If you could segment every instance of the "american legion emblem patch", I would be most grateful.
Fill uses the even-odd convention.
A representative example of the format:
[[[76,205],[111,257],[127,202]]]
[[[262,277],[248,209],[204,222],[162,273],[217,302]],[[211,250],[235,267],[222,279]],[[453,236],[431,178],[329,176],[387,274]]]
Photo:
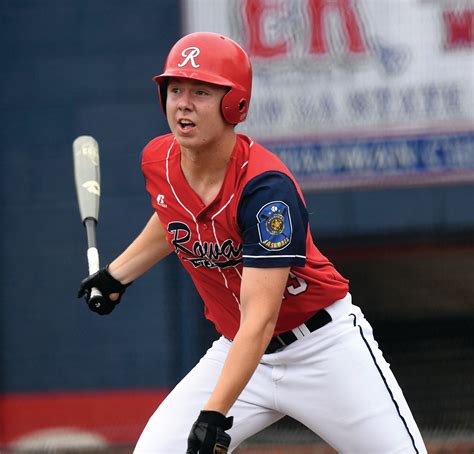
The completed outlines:
[[[260,245],[270,251],[275,251],[282,250],[290,244],[292,236],[292,228],[290,212],[288,205],[281,201],[273,201],[263,206],[257,214],[259,237],[260,235]]]

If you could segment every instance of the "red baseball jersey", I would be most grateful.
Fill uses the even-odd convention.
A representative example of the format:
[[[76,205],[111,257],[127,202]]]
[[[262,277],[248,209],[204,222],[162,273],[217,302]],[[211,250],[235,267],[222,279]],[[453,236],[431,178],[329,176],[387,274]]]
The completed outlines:
[[[188,184],[181,169],[179,145],[171,133],[154,139],[145,147],[142,157],[142,169],[153,206],[166,232],[167,240],[190,275],[204,303],[206,317],[213,322],[218,332],[230,339],[234,338],[240,324],[240,290],[243,267],[291,267],[289,277],[274,334],[290,330],[304,322],[319,310],[344,297],[348,291],[348,283],[314,245],[308,225],[308,216],[301,190],[288,169],[275,155],[247,137],[239,134],[219,194],[207,207]]]

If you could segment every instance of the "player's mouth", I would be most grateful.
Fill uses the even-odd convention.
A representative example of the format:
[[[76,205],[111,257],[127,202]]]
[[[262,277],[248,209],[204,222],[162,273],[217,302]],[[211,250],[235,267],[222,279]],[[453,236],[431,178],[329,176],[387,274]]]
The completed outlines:
[[[189,133],[194,129],[196,125],[191,120],[187,119],[179,119],[177,122],[177,126],[180,133],[184,134],[188,134]]]

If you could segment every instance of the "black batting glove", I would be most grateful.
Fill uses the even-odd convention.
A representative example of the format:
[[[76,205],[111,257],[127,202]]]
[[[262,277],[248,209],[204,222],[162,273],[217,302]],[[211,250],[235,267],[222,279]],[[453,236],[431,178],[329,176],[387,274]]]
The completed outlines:
[[[78,298],[84,297],[90,310],[101,315],[105,315],[110,313],[120,301],[121,298],[126,289],[132,283],[124,284],[116,280],[108,271],[106,266],[97,272],[87,277],[81,282],[78,293]],[[91,298],[91,290],[93,287],[97,288],[102,294],[102,296],[95,296]],[[109,297],[111,293],[118,293],[119,297],[116,301],[112,301]]]
[[[188,438],[188,446],[186,454],[224,454],[228,453],[228,449],[231,441],[231,438],[225,431],[231,428],[233,424],[233,417],[227,417],[219,412],[202,410],[196,422],[193,425]]]

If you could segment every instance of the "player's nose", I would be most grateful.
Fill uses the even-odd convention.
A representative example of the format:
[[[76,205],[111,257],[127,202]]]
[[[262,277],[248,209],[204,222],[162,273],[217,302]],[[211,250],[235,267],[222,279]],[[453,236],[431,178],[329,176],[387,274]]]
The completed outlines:
[[[177,104],[178,109],[181,110],[188,110],[192,108],[192,104],[190,94],[190,92],[186,90],[183,90]]]

